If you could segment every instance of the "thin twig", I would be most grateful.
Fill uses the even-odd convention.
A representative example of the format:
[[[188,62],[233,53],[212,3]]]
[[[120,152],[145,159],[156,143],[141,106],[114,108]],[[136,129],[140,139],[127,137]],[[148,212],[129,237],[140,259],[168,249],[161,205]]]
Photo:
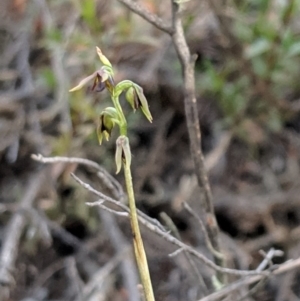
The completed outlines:
[[[283,251],[279,250],[274,250],[276,249],[272,248],[268,251],[267,255],[262,249],[260,253],[263,253],[264,259],[256,269],[256,271],[260,272],[264,270],[269,264],[269,270],[272,270],[273,266],[272,259],[275,257],[282,256],[284,255]],[[244,300],[250,296],[254,294],[264,285],[271,273],[269,275],[265,275],[265,277],[263,277],[246,293],[241,297],[236,301],[240,301]]]
[[[180,254],[185,251],[183,248],[180,248],[178,249],[173,252],[167,255],[170,257],[175,257],[179,255]]]
[[[138,280],[138,276],[137,271],[134,260],[132,255],[129,251],[123,258],[121,264],[121,272],[123,277],[124,285],[128,292],[128,301],[140,301],[140,296],[139,292],[137,288]],[[104,224],[106,231],[108,234],[116,253],[120,253],[120,251],[128,248],[129,247],[127,242],[113,215],[99,209],[98,212]]]
[[[200,291],[202,296],[203,296],[207,295],[208,291],[208,289],[204,281],[202,276],[199,271],[196,264],[195,264],[194,260],[190,254],[184,249],[183,248],[179,248],[179,249],[170,254],[169,253],[169,257],[174,257],[178,255],[183,252],[185,257],[198,280],[199,286],[199,291]],[[163,219],[167,226],[173,234],[178,240],[182,241],[179,231],[177,227],[171,218],[164,212],[160,213],[160,215],[161,219]]]
[[[48,120],[54,118],[59,113],[63,121],[63,131],[71,131],[72,125],[70,115],[70,110],[68,100],[68,89],[69,85],[68,81],[68,77],[66,74],[64,60],[64,51],[59,43],[52,43],[51,48],[49,48],[52,68],[55,76],[57,88],[55,92],[55,98],[57,101],[53,106],[51,110],[47,112],[48,116]],[[55,25],[50,11],[48,5],[47,1],[43,0],[35,0],[36,4],[40,9],[41,19],[46,31],[50,32],[55,29]]]
[[[74,157],[62,157],[58,156],[54,157],[45,157],[40,154],[32,154],[31,157],[33,160],[38,161],[45,164],[50,164],[63,162],[64,163],[75,163],[84,165],[92,168],[97,171],[97,176],[101,178],[101,180],[108,179],[109,183],[113,184],[114,187],[108,186],[111,190],[116,190],[118,194],[117,199],[121,198],[122,200],[124,197],[124,192],[121,185],[119,183],[115,178],[108,173],[105,169],[95,162],[87,159]]]
[[[96,299],[97,299],[95,296],[97,292],[101,292],[101,295],[106,294],[109,287],[107,283],[108,280],[109,282],[109,277],[113,271],[120,263],[123,258],[130,249],[126,248],[122,250],[108,262],[98,271],[94,274],[92,278],[86,284],[82,291],[83,299],[79,298],[79,296],[74,300],[78,301]]]
[[[87,255],[89,255],[99,263],[98,257],[99,259],[99,257],[97,252],[91,248],[86,244],[82,243],[82,241],[78,238],[66,230],[57,223],[49,219],[42,211],[38,211],[35,209],[30,208],[32,209],[28,213],[33,213],[37,215],[47,227],[51,230],[52,236],[58,237],[61,240],[66,244],[71,246],[77,253],[77,251]]]
[[[275,257],[279,257],[284,255],[283,251],[279,250],[275,250],[274,248],[271,248],[266,255],[265,253],[264,255],[264,259],[257,268],[256,270],[259,271],[261,271],[265,269],[268,265],[272,264],[272,259]]]
[[[255,271],[248,271],[238,270],[227,268],[223,268],[217,265],[212,261],[208,259],[203,255],[197,251],[193,248],[187,245],[174,237],[168,233],[162,230],[151,222],[150,222],[142,216],[138,210],[138,216],[139,222],[145,226],[151,231],[157,234],[169,242],[181,248],[183,248],[189,253],[212,269],[219,272],[240,276],[248,276],[260,274],[266,274],[264,273],[259,273]],[[95,189],[90,185],[84,182],[72,173],[72,177],[83,187],[97,196],[106,201],[115,204],[121,208],[125,211],[129,212],[129,208],[125,205],[112,198],[109,197],[100,192]]]
[[[127,212],[123,212],[115,210],[112,209],[107,207],[104,205],[103,204],[103,200],[99,200],[101,201],[93,202],[86,202],[86,206],[87,205],[91,207],[99,207],[104,210],[115,215],[124,217],[128,217],[129,215],[129,213]]]
[[[173,30],[172,26],[166,24],[162,19],[145,8],[138,3],[130,0],[117,0],[123,4],[132,11],[140,16],[156,27],[164,32],[169,33],[167,34],[172,35],[173,31]]]
[[[31,177],[24,193],[24,197],[20,201],[20,210],[15,213],[10,220],[6,228],[6,232],[5,237],[3,241],[2,248],[0,256],[0,299],[5,299],[2,294],[6,294],[5,291],[7,291],[14,281],[12,275],[12,271],[14,270],[15,262],[16,258],[18,254],[18,247],[20,239],[26,223],[26,217],[23,213],[31,208],[38,192],[39,192],[43,178],[42,175],[43,171],[42,171]]]
[[[124,193],[122,187],[117,180],[113,177],[102,167],[98,164],[91,160],[73,157],[67,158],[69,157],[43,157],[41,154],[37,155],[34,154],[30,157],[34,160],[47,164],[51,164],[60,162],[69,163],[76,163],[84,165],[92,168],[97,171],[97,176],[102,180],[106,178],[107,185],[108,181],[114,185],[109,185],[111,190],[117,193],[114,198],[122,200],[125,198]],[[150,217],[144,213],[138,210],[139,215],[162,230],[164,232],[164,228],[159,221]],[[125,211],[129,212],[128,206],[126,206],[103,194],[101,193],[100,198],[105,200],[111,202],[111,203],[116,202],[115,204]]]
[[[237,281],[214,293],[199,300],[197,301],[216,301],[228,295],[232,292],[259,281],[267,275],[265,274],[263,275],[258,275]],[[284,263],[280,266],[274,271],[271,273],[274,275],[279,275],[300,267],[300,258],[295,259],[297,260],[290,260]]]
[[[223,254],[220,253],[216,251],[212,245],[207,232],[204,224],[198,214],[194,211],[192,209],[187,203],[188,202],[183,202],[184,209],[197,220],[198,223],[204,236],[204,239],[206,246],[214,256],[219,258],[222,259],[223,259]]]
[[[174,245],[180,248],[183,248],[189,253],[212,269],[220,272],[240,276],[247,276],[256,275],[259,273],[255,271],[246,271],[220,267],[200,253],[193,248],[187,245],[174,237],[164,230],[164,227],[156,220],[149,217],[145,214],[138,210],[138,217],[140,222],[151,231],[162,237],[164,239]],[[55,157],[51,158],[47,158],[40,155],[32,155],[32,158],[38,161],[46,163],[69,162],[69,163],[74,162],[85,164],[89,166],[93,166],[94,168],[98,169],[100,166],[94,162],[89,160],[77,158]],[[92,186],[84,182],[75,175],[71,174],[74,179],[83,187],[97,196],[101,199],[101,205],[103,200],[109,202],[117,206],[127,212],[129,212],[129,208],[125,204],[105,195],[92,187]],[[262,273],[263,275],[266,273]]]
[[[83,296],[82,292],[84,285],[84,283],[81,278],[79,274],[79,272],[76,265],[76,261],[75,257],[71,256],[66,258],[65,259],[64,263],[65,267],[65,273],[66,275],[69,279],[69,294],[74,298],[76,295],[78,299],[83,300]]]
[[[180,14],[180,5],[173,0],[172,1],[172,11],[174,32],[172,36],[173,42],[183,69],[183,74],[185,98],[184,97],[185,113],[189,136],[191,153],[193,158],[198,185],[203,189],[204,195],[204,205],[206,216],[206,225],[209,238],[214,249],[219,253],[221,253],[221,249],[219,241],[219,231],[215,215],[211,190],[205,166],[204,158],[201,147],[201,135],[195,89],[195,75],[194,66],[195,58],[192,57],[186,41]],[[216,263],[222,267],[226,266],[224,260],[219,257],[214,256]],[[224,280],[221,274],[219,274],[220,280]]]

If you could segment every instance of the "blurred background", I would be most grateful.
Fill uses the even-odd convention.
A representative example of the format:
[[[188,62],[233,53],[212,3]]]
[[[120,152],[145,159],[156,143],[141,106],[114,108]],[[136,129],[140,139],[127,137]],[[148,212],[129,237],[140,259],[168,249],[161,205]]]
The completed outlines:
[[[113,132],[111,140],[98,146],[96,126],[99,115],[110,102],[108,92],[94,93],[90,86],[70,95],[68,90],[101,66],[94,47],[99,46],[114,66],[116,83],[124,79],[133,80],[143,87],[154,119],[151,125],[140,112],[133,113],[128,104],[122,99],[127,115],[133,158],[133,177],[138,207],[150,216],[162,220],[161,211],[167,213],[179,230],[182,240],[205,253],[202,236],[196,221],[180,206],[184,200],[201,216],[200,196],[193,170],[184,112],[181,68],[170,38],[116,1],[94,0],[1,0],[0,7],[0,239],[2,247],[10,235],[18,235],[9,269],[13,281],[1,278],[4,274],[0,271],[1,284],[9,283],[10,298],[6,293],[2,300],[139,300],[138,294],[128,290],[126,271],[132,271],[131,279],[138,281],[130,246],[130,230],[126,219],[112,216],[84,203],[96,199],[69,176],[72,171],[97,188],[97,179],[91,171],[75,164],[59,163],[45,166],[31,159],[31,155],[80,157],[95,161],[115,175],[114,153],[117,131]],[[259,250],[267,251],[273,247],[284,251],[284,257],[276,258],[275,264],[300,256],[300,184],[299,180],[300,132],[300,2],[296,0],[234,0],[217,7],[206,1],[190,1],[182,3],[182,18],[187,39],[191,52],[196,55],[196,87],[203,148],[213,193],[216,214],[221,232],[222,245],[230,267],[241,269],[255,269],[262,259]],[[195,276],[183,258],[171,258],[167,255],[174,250],[154,234],[143,231],[157,300],[197,300],[202,296]],[[300,272],[296,270],[285,275],[272,279],[248,300],[300,300]],[[140,0],[141,5],[169,22],[171,14],[170,1]],[[15,231],[7,232],[18,217],[21,221]],[[208,283],[211,276],[206,270],[203,280]],[[121,173],[115,177],[124,185]]]

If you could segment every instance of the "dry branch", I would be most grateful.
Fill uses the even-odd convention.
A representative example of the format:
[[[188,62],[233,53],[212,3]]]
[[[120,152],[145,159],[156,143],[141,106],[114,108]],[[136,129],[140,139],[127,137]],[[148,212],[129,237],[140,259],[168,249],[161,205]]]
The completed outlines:
[[[222,273],[226,274],[230,274],[238,276],[248,276],[260,274],[265,275],[267,274],[265,272],[259,273],[256,271],[249,271],[226,268],[221,267],[210,260],[193,248],[182,242],[174,237],[164,230],[163,226],[156,220],[151,218],[144,213],[138,210],[138,216],[139,222],[151,231],[164,239],[174,245],[184,250],[192,255],[201,262],[213,270]],[[129,208],[125,204],[118,201],[106,195],[95,189],[90,185],[84,182],[72,173],[72,177],[83,187],[101,199],[100,204],[102,205],[104,201],[113,204],[117,206],[124,211],[129,213]],[[68,162],[75,162],[98,168],[96,167],[99,165],[94,162],[85,159],[60,157],[46,158],[40,155],[31,155],[36,160],[45,163]],[[97,203],[95,201],[95,206]]]
[[[65,131],[70,131],[72,127],[69,109],[68,96],[68,89],[69,85],[68,81],[68,77],[65,70],[64,61],[64,51],[62,47],[57,43],[50,48],[50,53],[52,69],[55,76],[57,89],[56,88],[55,95],[56,103],[52,107],[45,115],[41,115],[41,119],[52,120],[59,113],[64,123],[63,126]],[[50,32],[54,30],[55,26],[47,3],[45,0],[35,0],[36,4],[40,8],[40,12],[42,16],[41,21],[42,19],[46,31]]]
[[[123,276],[124,285],[128,292],[128,301],[139,301],[140,299],[139,292],[137,288],[138,280],[138,274],[134,262],[132,255],[128,252],[122,259],[121,266],[121,272]],[[113,215],[108,213],[101,210],[97,210],[104,224],[113,246],[115,250],[115,252],[120,253],[121,250],[128,249],[129,247]]]
[[[132,11],[140,16],[159,29],[171,35],[173,32],[173,27],[166,24],[161,18],[154,14],[149,11],[138,3],[130,0],[117,0],[122,3]]]
[[[246,286],[248,286],[259,281],[266,276],[264,275],[257,275],[252,277],[251,277],[237,281],[214,293],[199,300],[197,301],[216,301],[229,295],[229,294]],[[276,270],[271,274],[275,275],[279,275],[295,269],[300,267],[300,258],[297,259],[288,261],[283,264]]]
[[[26,224],[26,219],[25,212],[31,208],[38,192],[39,192],[42,183],[43,177],[42,178],[43,171],[41,171],[30,178],[24,193],[24,197],[20,201],[20,206],[18,211],[14,213],[7,226],[5,232],[5,237],[2,246],[0,257],[0,300],[5,300],[9,293],[10,287],[14,284],[14,280],[12,274],[15,267],[15,263],[18,253],[19,242],[24,228]]]

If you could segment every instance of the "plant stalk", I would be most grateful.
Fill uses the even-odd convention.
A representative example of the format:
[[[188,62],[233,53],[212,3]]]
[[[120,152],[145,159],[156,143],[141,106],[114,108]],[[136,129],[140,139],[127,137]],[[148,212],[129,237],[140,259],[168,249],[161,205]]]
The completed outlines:
[[[127,122],[125,117],[121,106],[119,100],[119,98],[113,95],[111,95],[114,106],[118,113],[120,117],[120,126],[119,124],[120,130],[120,135],[128,136],[127,135]]]
[[[139,227],[134,194],[130,165],[125,163],[123,164],[124,168],[124,172],[128,197],[130,212],[130,221],[132,230],[134,250],[138,268],[142,284],[144,291],[145,301],[155,301],[149,270],[145,251]]]

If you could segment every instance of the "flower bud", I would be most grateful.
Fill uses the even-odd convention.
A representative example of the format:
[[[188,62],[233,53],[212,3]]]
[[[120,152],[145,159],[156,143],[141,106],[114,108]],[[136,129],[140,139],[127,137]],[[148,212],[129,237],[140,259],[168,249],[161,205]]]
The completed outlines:
[[[99,118],[99,122],[97,128],[97,133],[99,144],[102,144],[103,136],[104,136],[107,141],[108,141],[115,123],[111,117],[107,114],[105,112],[102,112]]]
[[[119,116],[116,109],[113,107],[107,107],[107,109],[106,107],[102,113],[110,117],[113,122],[119,124]]]
[[[143,89],[139,86],[135,84],[135,91],[136,91],[139,104],[143,113],[149,121],[150,122],[152,122],[153,119],[149,109],[148,103],[146,98],[143,92]]]
[[[96,50],[100,60],[103,64],[104,66],[108,66],[108,67],[112,68],[112,66],[110,62],[107,58],[108,57],[104,56],[100,48],[98,47],[96,47]]]
[[[131,153],[130,148],[129,141],[128,137],[124,136],[119,136],[116,142],[116,147],[115,160],[117,168],[116,173],[119,173],[122,167],[122,163],[123,163],[129,166],[131,165]]]
[[[126,100],[127,100],[135,112],[140,106],[140,104],[138,100],[137,94],[134,88],[133,87],[132,85],[127,91],[125,95]]]

